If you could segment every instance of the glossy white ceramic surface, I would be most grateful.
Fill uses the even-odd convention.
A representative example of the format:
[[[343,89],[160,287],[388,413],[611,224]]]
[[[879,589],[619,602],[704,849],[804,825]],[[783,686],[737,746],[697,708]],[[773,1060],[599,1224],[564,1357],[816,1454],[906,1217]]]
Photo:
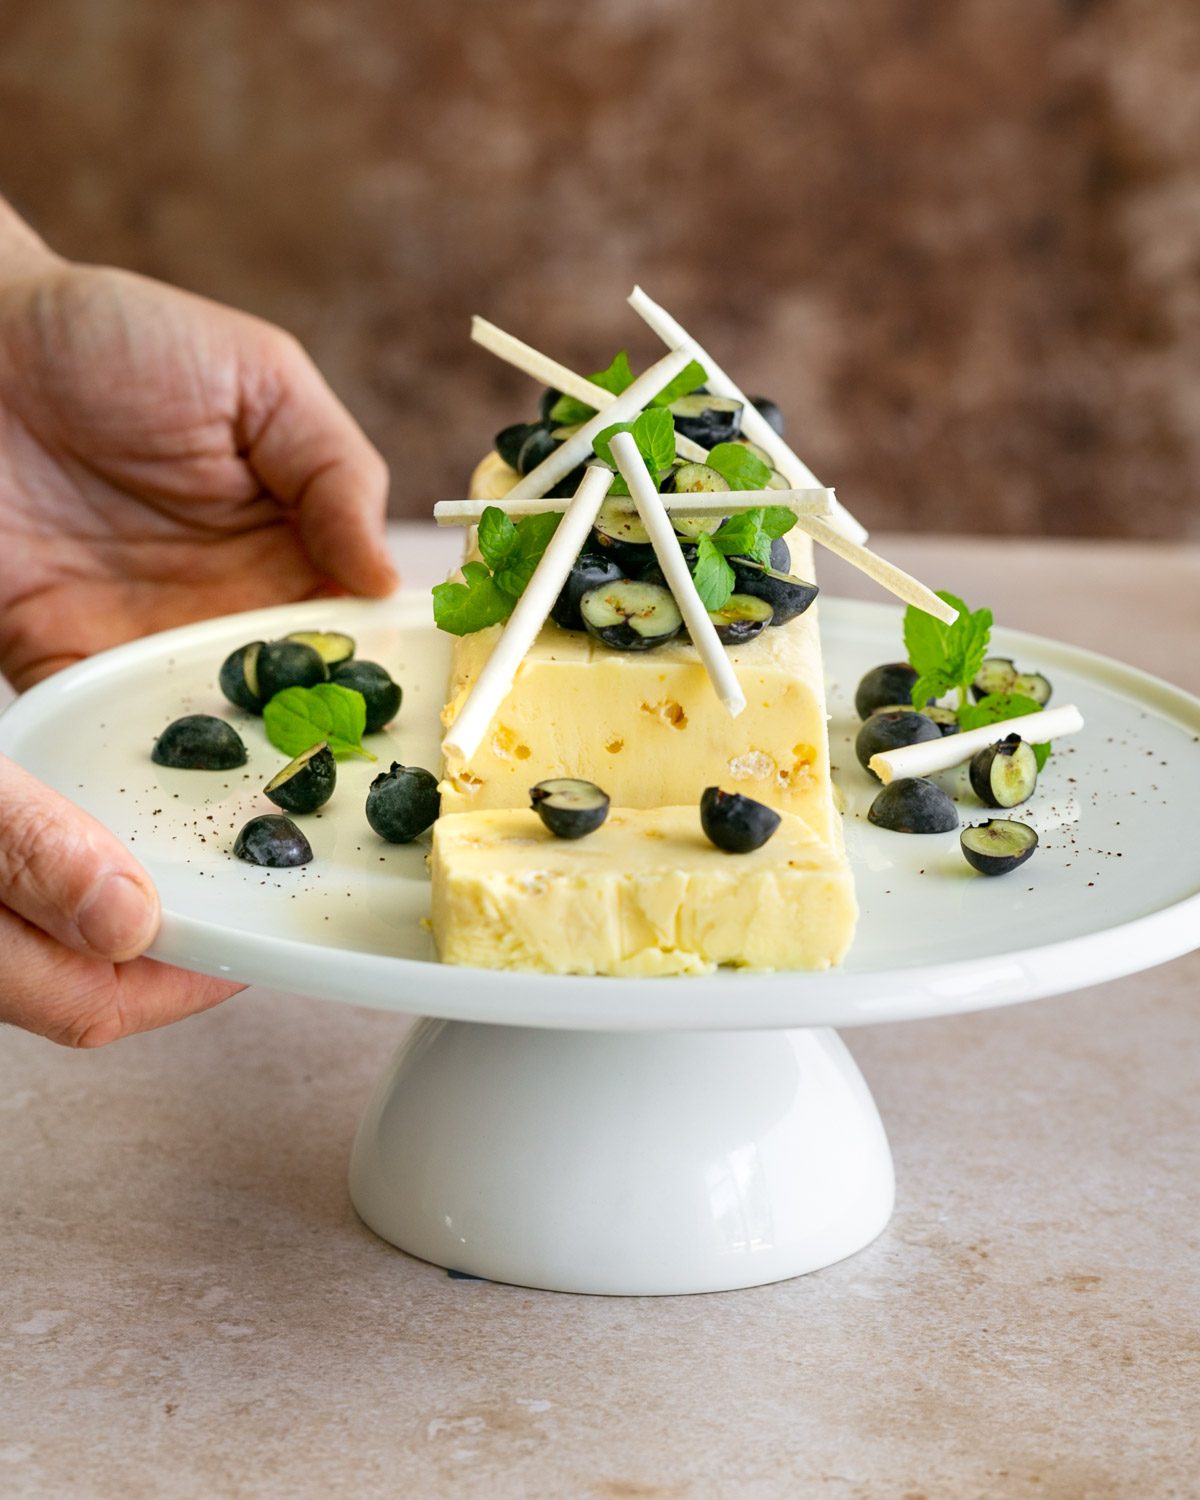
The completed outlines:
[[[736,1033],[590,1033],[425,1020],[411,1031],[376,1088],[359,1128],[351,1163],[351,1196],[362,1219],[381,1236],[422,1259],[485,1278],[552,1290],[629,1295],[674,1294],[732,1289],[779,1280],[823,1267],[858,1250],[882,1231],[893,1209],[893,1172],[886,1138],[863,1078],[836,1033],[826,1029]]]
[[[269,872],[241,864],[229,854],[235,831],[254,813],[272,810],[259,789],[285,759],[265,741],[260,721],[225,704],[216,687],[216,670],[227,651],[247,640],[309,626],[347,629],[359,639],[359,655],[384,662],[404,687],[405,701],[394,727],[370,741],[379,756],[434,767],[447,654],[445,640],[430,625],[428,595],[416,592],[379,603],[334,599],[207,622],[129,644],[67,670],[24,695],[0,719],[0,748],[86,807],[131,844],[159,884],[165,916],[155,955],[193,968],[315,995],[436,1016],[534,1026],[653,1030],[848,1025],[966,1010],[1078,988],[1176,956],[1200,943],[1200,864],[1178,825],[1200,782],[1200,702],[1154,678],[1085,652],[1014,632],[997,631],[993,648],[1051,676],[1057,701],[1076,701],[1089,726],[1053,758],[1029,807],[1012,811],[1040,829],[1043,846],[1019,873],[993,881],[974,874],[961,859],[956,834],[912,838],[873,828],[864,817],[876,788],[853,757],[853,688],[863,669],[900,655],[900,611],[884,605],[822,600],[835,777],[847,800],[847,837],[862,910],[858,937],[844,968],[827,974],[720,974],[696,980],[569,979],[463,970],[437,964],[423,919],[429,906],[424,843],[400,848],[382,843],[364,823],[362,804],[376,765],[343,761],[334,801],[304,825],[318,857],[301,870]],[[250,765],[232,774],[166,770],[148,758],[153,738],[172,718],[187,712],[218,712],[239,726],[250,750]],[[986,816],[967,792],[961,804],[967,819]]]

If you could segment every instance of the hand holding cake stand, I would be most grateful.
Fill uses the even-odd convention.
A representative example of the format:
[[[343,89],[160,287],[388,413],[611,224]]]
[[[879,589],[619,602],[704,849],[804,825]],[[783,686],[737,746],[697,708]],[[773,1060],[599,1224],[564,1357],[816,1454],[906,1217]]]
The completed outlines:
[[[891,607],[823,600],[823,635],[832,714],[831,743],[861,911],[858,939],[842,968],[822,973],[721,972],[687,979],[592,978],[481,971],[437,963],[428,931],[427,845],[389,846],[370,833],[361,810],[376,765],[343,761],[335,799],[305,824],[316,858],[300,870],[261,871],[231,858],[232,839],[249,816],[268,810],[260,790],[281,763],[253,717],[229,711],[216,690],[216,666],[237,645],[302,629],[346,630],[405,685],[405,705],[394,727],[370,741],[381,763],[436,764],[448,645],[429,623],[427,594],[374,603],[333,599],[208,622],[134,642],[69,669],[22,696],[0,720],[0,748],[131,841],[162,893],[164,919],[154,956],[204,972],[417,1015],[367,1107],[352,1155],[351,1195],[364,1221],[402,1249],[456,1270],[533,1287],[629,1295],[741,1288],[807,1272],[855,1252],[882,1230],[892,1209],[892,1167],[885,1135],[868,1090],[834,1028],[940,1015],[1037,998],[1104,981],[1177,956],[1200,943],[1200,872],[1178,827],[1200,772],[1200,702],[1156,679],[1074,648],[998,631],[996,648],[1038,663],[1088,722],[1023,818],[1038,827],[1042,847],[1022,872],[989,882],[964,866],[953,834],[907,839],[870,826],[863,815],[877,788],[852,759],[849,694],[863,669],[895,655],[899,616]],[[220,712],[238,724],[251,756],[241,771],[216,775],[153,765],[148,749],[166,724],[185,712]]]

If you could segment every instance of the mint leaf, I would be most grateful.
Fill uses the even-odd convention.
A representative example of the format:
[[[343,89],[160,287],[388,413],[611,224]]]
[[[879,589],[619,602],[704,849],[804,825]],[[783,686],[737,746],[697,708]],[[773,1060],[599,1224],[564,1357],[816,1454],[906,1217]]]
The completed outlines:
[[[294,687],[285,689],[270,699],[263,711],[264,728],[271,743],[292,759],[321,742],[326,742],[336,757],[359,756],[373,761],[377,758],[361,745],[366,721],[365,701],[362,694],[337,684],[323,683],[310,688]]]
[[[796,526],[796,515],[790,508],[779,506],[767,506],[762,511],[762,528],[769,538],[774,539],[785,535]]]
[[[433,587],[434,618],[437,628],[459,636],[465,635],[504,621],[511,613],[515,599],[497,586],[486,566],[478,562],[469,562],[463,566],[464,582],[446,582]]]
[[[479,549],[486,563],[493,569],[501,568],[517,547],[518,531],[510,517],[500,507],[488,506],[483,512],[478,525],[478,541]]]
[[[626,422],[619,422],[605,428],[593,438],[593,448],[598,457],[609,466],[615,467],[615,461],[612,456],[610,446],[611,438],[621,432],[633,432],[633,424]]]
[[[742,444],[727,442],[716,445],[709,453],[705,463],[723,475],[733,490],[760,490],[766,488],[772,472],[770,468]]]
[[[993,619],[992,612],[987,608],[972,612],[962,600],[948,591],[938,591],[938,597],[956,609],[957,617],[953,623],[945,624],[913,606],[907,607],[904,618],[904,639],[909,662],[920,675],[945,680],[946,690],[952,687],[959,689],[960,707],[968,703],[972,683],[986,655]]]
[[[707,611],[721,609],[732,594],[734,585],[734,573],[710,536],[702,533],[698,538],[696,559],[692,572],[693,580],[698,594]]]
[[[713,545],[726,556],[751,556],[763,537],[761,522],[761,509],[753,509],[729,516],[712,536]]]
[[[652,477],[656,478],[660,472],[671,467],[675,457],[675,433],[673,420],[669,412],[660,408],[653,408],[642,412],[633,423],[632,432]]]
[[[706,371],[697,361],[693,360],[666,386],[651,401],[651,407],[665,407],[681,397],[690,394],[703,384],[707,378]]]
[[[909,664],[921,675],[943,671],[947,664],[949,655],[948,642],[950,627],[925,612],[910,605],[906,608],[903,627],[903,636]]]
[[[634,378],[626,351],[622,350],[614,358],[607,370],[592,374],[587,378],[593,383],[614,394],[620,394],[631,384]],[[559,425],[568,425],[584,421],[595,415],[597,408],[588,405],[574,397],[562,395],[551,409],[548,417]]]
[[[629,497],[630,493],[627,483],[622,475],[617,472],[613,477],[606,495],[612,497]]]
[[[1042,706],[1025,694],[992,693],[974,703],[966,705],[958,711],[959,722],[963,730],[971,729],[994,723],[999,723],[1042,711]],[[1046,742],[1032,745],[1039,772],[1043,768],[1051,753],[1051,744]]]
[[[506,564],[495,572],[494,580],[497,587],[515,599],[522,594],[556,530],[561,518],[561,513],[549,512],[523,517],[513,527],[515,546]]]
[[[956,686],[955,680],[941,670],[919,676],[911,691],[911,697],[914,708],[919,710],[924,709],[930,699],[939,698]]]

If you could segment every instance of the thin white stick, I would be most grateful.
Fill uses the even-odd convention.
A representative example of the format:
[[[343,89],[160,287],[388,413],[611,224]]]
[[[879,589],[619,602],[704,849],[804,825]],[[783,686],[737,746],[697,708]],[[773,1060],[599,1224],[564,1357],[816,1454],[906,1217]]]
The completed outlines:
[[[797,516],[797,526],[813,539],[854,566],[897,597],[947,624],[953,623],[958,618],[958,611],[941,599],[925,585],[911,575],[867,548],[852,541],[826,521],[815,517]]]
[[[900,777],[923,777],[952,768],[970,759],[979,751],[1016,732],[1028,743],[1045,743],[1079,731],[1085,726],[1083,718],[1076,705],[1070,704],[980,727],[976,729],[875,754],[869,759],[869,768],[876,773],[885,785]]]
[[[593,455],[593,439],[609,426],[635,417],[689,362],[690,356],[684,351],[674,351],[646,370],[606,408],[584,423],[574,435],[567,439],[540,464],[519,480],[505,497],[513,500],[543,496],[578,466]]]
[[[629,488],[640,518],[650,538],[656,557],[718,696],[732,717],[737,717],[746,706],[746,699],[728,656],[700,598],[664,505],[632,434],[624,432],[612,437],[610,448],[614,459]]]
[[[911,604],[945,623],[952,623],[957,617],[957,612],[911,575],[850,538],[841,530],[818,517],[809,517],[797,514],[797,525],[814,540],[835,553],[906,603]],[[521,356],[521,363],[513,357],[512,362],[543,379],[545,367],[554,363],[507,335],[501,335],[505,342],[503,348],[487,345],[504,358],[510,358],[510,345],[519,350],[527,351],[530,359]],[[677,433],[676,438],[676,451],[678,455],[699,462],[706,462],[709,450]],[[597,431],[617,419],[610,409],[618,399],[623,399],[627,392],[620,398],[598,387],[591,387],[601,405],[597,408],[603,418]],[[636,287],[633,296],[629,299],[632,304],[636,297],[653,309],[665,320],[662,327],[678,330],[679,336],[685,339],[691,339],[664,311],[651,301]],[[798,488],[804,489],[817,484],[807,467],[798,459],[794,459],[797,470],[807,477],[797,484]],[[745,410],[754,410],[741,392],[730,381],[731,399],[742,400]],[[522,481],[504,497],[506,508],[509,500],[521,496],[521,487],[526,481]],[[695,356],[703,365],[709,357],[697,344]],[[833,504],[833,515],[846,514],[834,497]],[[865,531],[854,522],[854,526],[865,537]],[[557,479],[549,482],[544,488],[552,488]],[[577,385],[582,377],[572,376]],[[542,362],[532,369],[535,360]],[[655,325],[661,336],[666,337]],[[564,368],[555,366],[560,372]],[[641,312],[641,305],[635,304]]]
[[[695,518],[720,517],[766,506],[778,506],[791,510],[796,516],[825,517],[830,515],[832,492],[826,489],[808,490],[729,491],[725,492],[662,494],[663,503],[672,516]],[[434,504],[434,518],[438,525],[469,525],[477,522],[485,509],[495,506],[513,518],[567,509],[570,502],[565,498],[537,497],[510,503],[507,496],[497,500],[442,501]],[[612,497],[609,502],[612,509],[633,514],[637,511],[632,498]]]
[[[707,385],[712,393],[743,402],[742,429],[745,436],[769,454],[774,465],[794,487],[803,488],[816,486],[819,482],[809,469],[748,399],[740,388],[715,362],[705,349],[666,310],[656,303],[639,287],[635,287],[627,301],[668,347],[684,349],[705,368]],[[836,528],[850,539],[860,544],[866,540],[868,531],[840,504],[835,507]]]
[[[481,317],[472,317],[471,340],[536,379],[599,410],[615,399],[612,393],[600,387]]]
[[[589,468],[506,624],[502,634],[443,741],[442,750],[445,758],[467,760],[474,754],[512,686],[518,668],[544,624],[593,525],[612,478],[606,469]]]

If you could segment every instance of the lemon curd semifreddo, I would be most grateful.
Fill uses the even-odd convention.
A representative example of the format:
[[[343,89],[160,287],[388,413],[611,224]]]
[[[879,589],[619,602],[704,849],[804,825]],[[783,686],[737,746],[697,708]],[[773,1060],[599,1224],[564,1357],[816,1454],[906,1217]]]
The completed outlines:
[[[548,621],[519,668],[513,686],[477,751],[466,760],[447,760],[442,776],[442,814],[528,806],[528,787],[545,778],[567,775],[596,781],[623,808],[693,804],[705,786],[719,784],[802,818],[822,841],[840,844],[840,820],[834,806],[829,772],[827,718],[816,606],[796,619],[729,651],[748,703],[744,711],[732,720],[716,697],[694,646],[673,642],[642,654],[612,651],[583,633],[564,630]],[[502,632],[499,625],[455,639],[444,724],[452,724]],[[475,471],[471,493],[478,499],[500,499],[517,476],[493,454]],[[811,577],[812,543],[796,530],[789,537],[796,572]]]
[[[824,969],[840,961],[852,940],[856,914],[852,878],[843,853],[819,839],[803,819],[786,813],[774,837],[752,853],[730,857],[706,841],[695,802],[685,806],[613,810],[600,830],[574,842],[554,837],[530,809],[497,809],[440,817],[433,830],[433,933],[442,961],[469,966],[565,974],[657,977],[706,974],[721,964],[758,969]]]

